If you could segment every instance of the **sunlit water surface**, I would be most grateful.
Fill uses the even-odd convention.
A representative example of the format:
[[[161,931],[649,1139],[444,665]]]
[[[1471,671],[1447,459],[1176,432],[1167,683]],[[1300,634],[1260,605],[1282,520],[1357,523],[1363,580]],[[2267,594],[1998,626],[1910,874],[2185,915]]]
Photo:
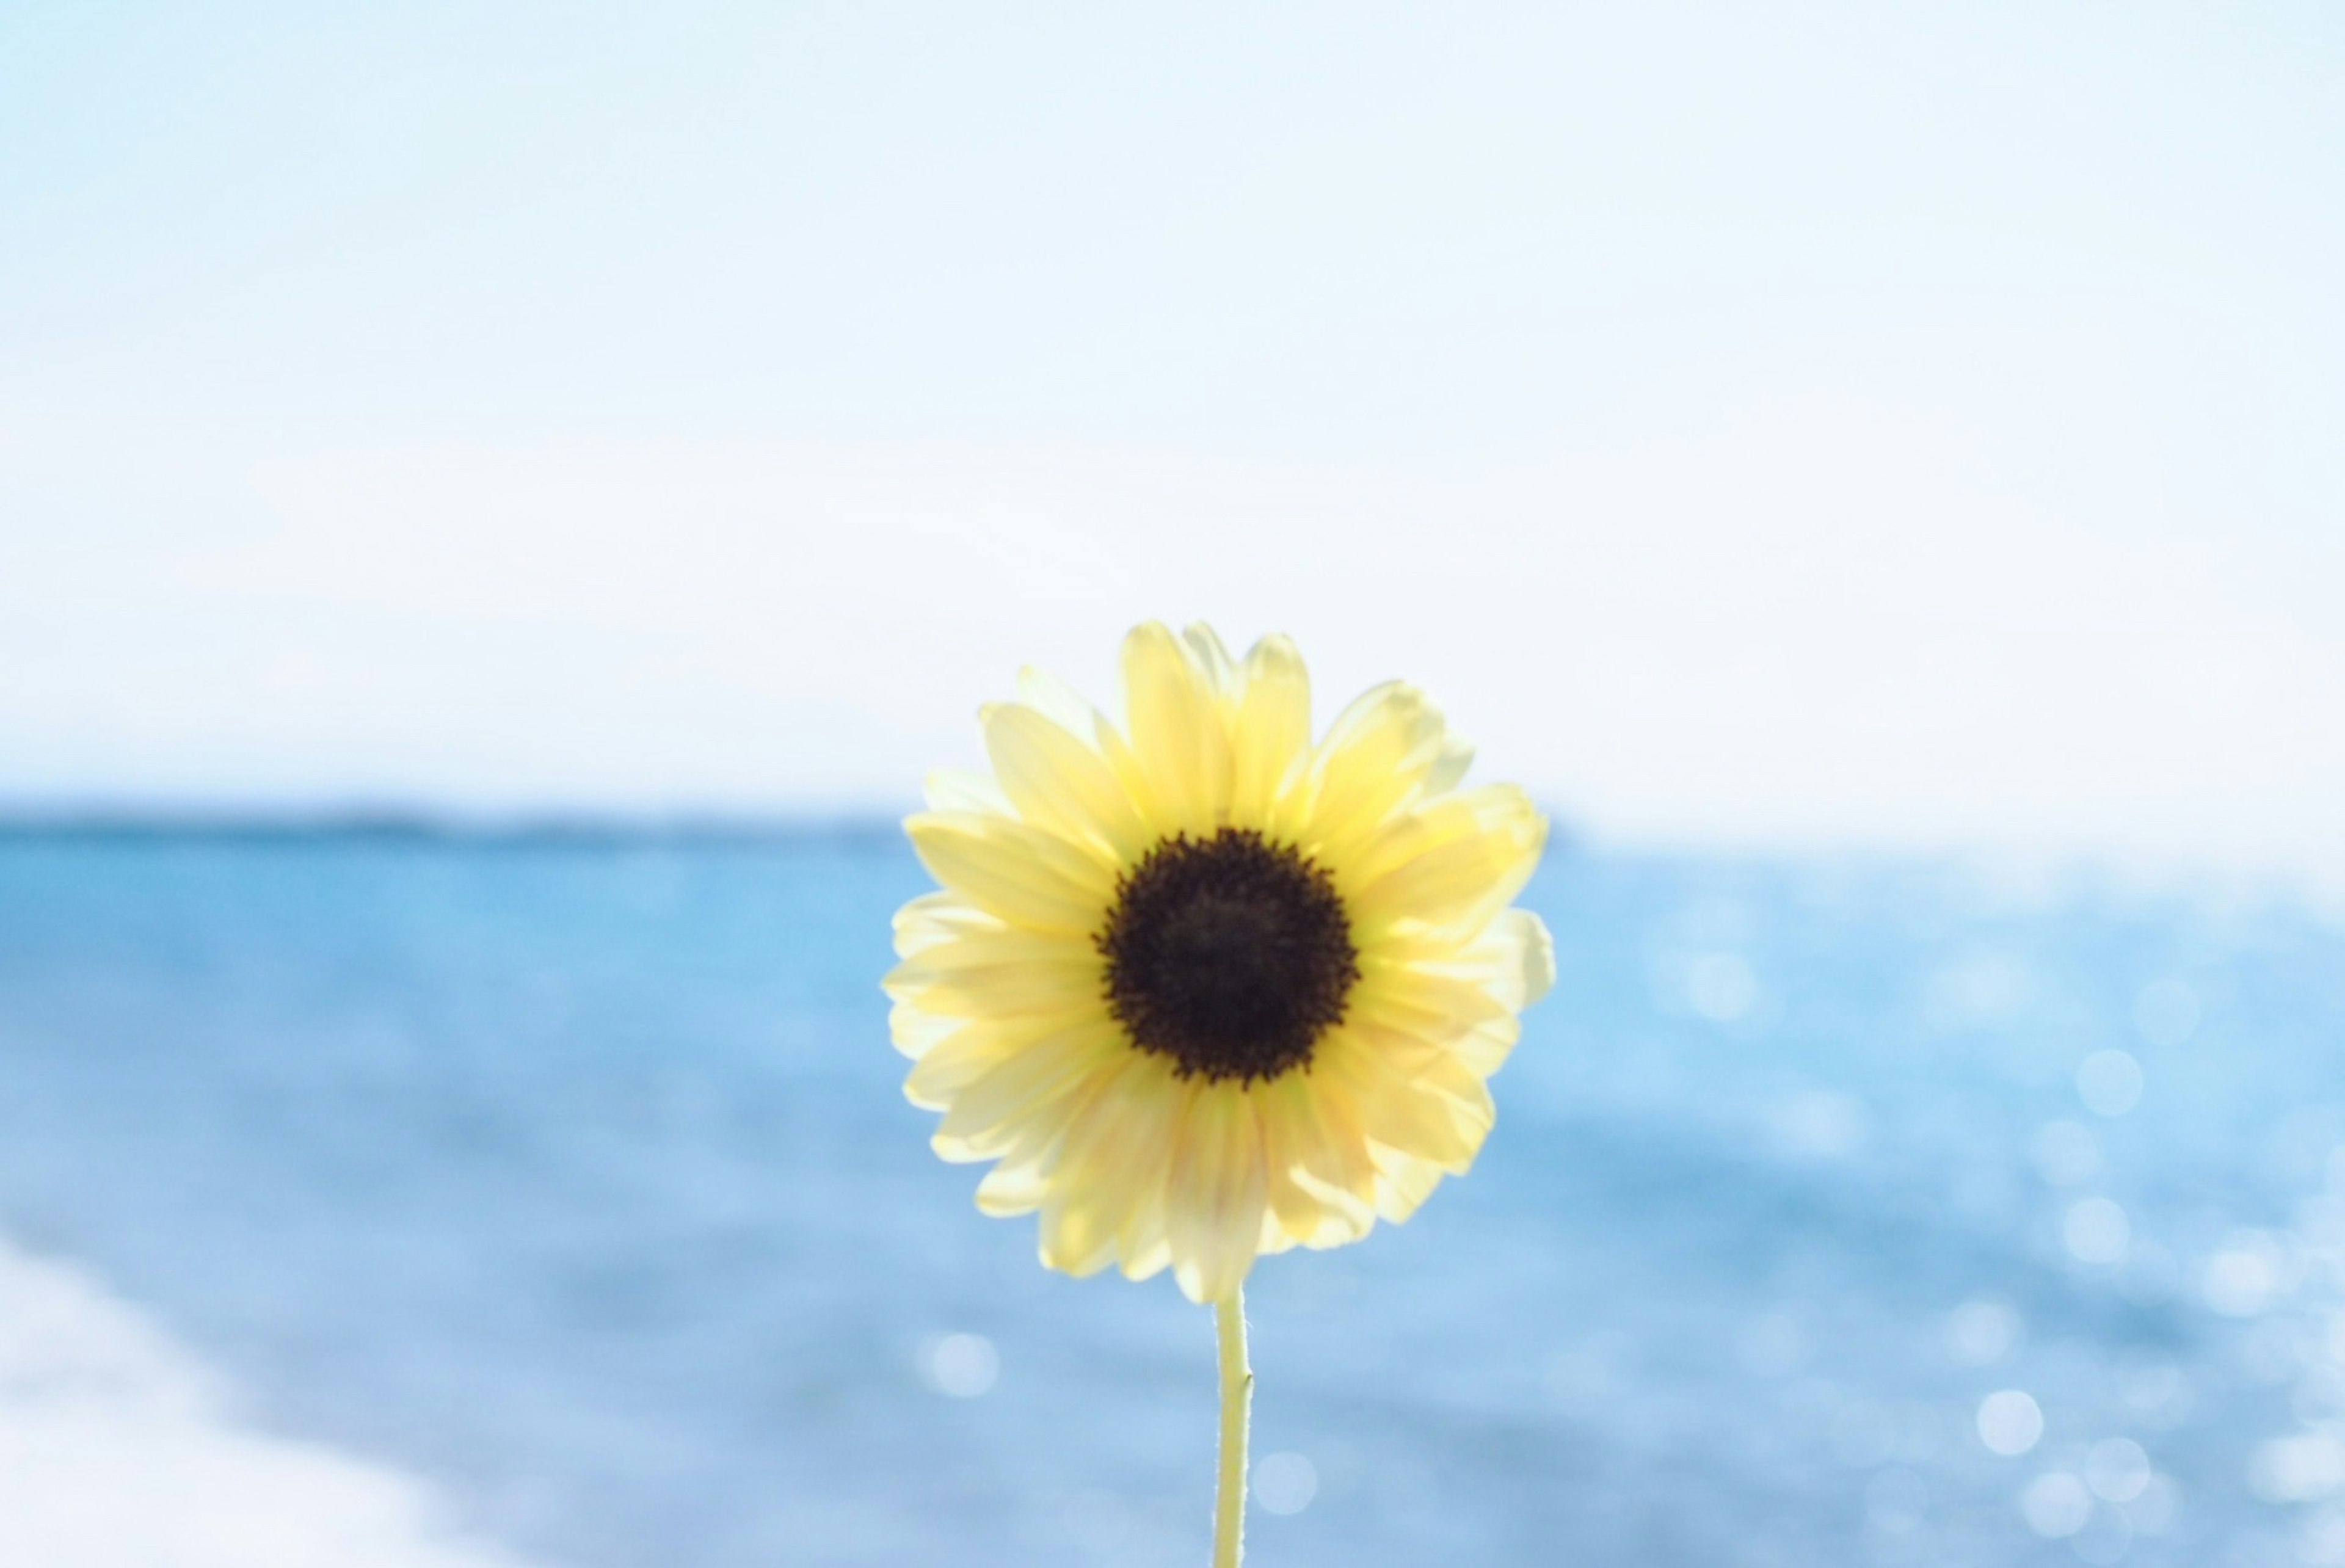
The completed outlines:
[[[1035,1266],[1031,1223],[984,1220],[969,1206],[976,1171],[936,1161],[885,1034],[888,915],[924,880],[894,837],[878,830],[743,840],[466,842],[420,836],[0,836],[0,1233],[92,1270],[220,1369],[260,1423],[428,1477],[483,1532],[548,1565],[1200,1563],[1214,1411],[1210,1322],[1167,1282],[1067,1281]],[[1562,850],[1528,895],[1556,931],[1562,977],[1497,1084],[1501,1120],[1476,1172],[1363,1247],[1268,1259],[1250,1290],[1260,1381],[1253,1557],[1267,1568],[1391,1564],[2345,1564],[2345,938],[2286,900],[2130,893],[2089,880],[2016,893],[1944,868],[1634,858]]]

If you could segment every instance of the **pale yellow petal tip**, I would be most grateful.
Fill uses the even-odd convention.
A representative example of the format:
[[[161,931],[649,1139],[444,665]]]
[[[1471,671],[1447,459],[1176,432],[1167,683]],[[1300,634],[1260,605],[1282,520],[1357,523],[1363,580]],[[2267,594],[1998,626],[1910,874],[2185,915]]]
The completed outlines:
[[[898,963],[881,977],[880,986],[883,994],[895,1003],[903,1003],[910,1000],[924,988],[918,978],[919,967],[911,963]]]
[[[1122,654],[1128,683],[1136,669],[1144,669],[1162,662],[1164,668],[1177,667],[1197,689],[1213,697],[1227,697],[1235,692],[1239,669],[1215,631],[1204,622],[1193,622],[1176,633],[1166,622],[1152,620],[1135,626],[1126,636]]]
[[[1436,1189],[1446,1174],[1457,1174],[1428,1161],[1406,1158],[1380,1176],[1377,1185],[1377,1208],[1380,1217],[1391,1224],[1403,1224],[1411,1219]]]
[[[1291,635],[1284,632],[1263,633],[1249,649],[1245,661],[1247,666],[1277,664],[1301,668],[1304,663],[1298,645]]]
[[[1094,739],[1100,720],[1096,708],[1070,684],[1048,672],[1031,665],[1021,668],[1016,680],[1019,701],[1039,712],[1071,734],[1089,744]]]
[[[930,1138],[930,1148],[939,1158],[949,1163],[960,1164],[980,1163],[995,1157],[995,1151],[973,1147],[965,1140],[939,1132]],[[940,1109],[947,1108],[924,1106],[923,1108]],[[921,1104],[917,1098],[913,1103]]]
[[[889,1028],[891,1042],[899,1054],[917,1062],[926,1056],[938,1043],[958,1027],[958,1020],[935,1017],[898,1001],[890,1009]]]
[[[1070,1259],[1055,1257],[1048,1243],[1038,1245],[1038,1259],[1044,1268],[1078,1279],[1089,1279],[1104,1271],[1115,1262],[1112,1255],[1096,1255]]]
[[[1551,989],[1556,978],[1555,949],[1552,936],[1545,923],[1534,911],[1518,909],[1516,913],[1524,926],[1523,965],[1524,1006],[1528,1007],[1541,1000]]]
[[[1126,1280],[1135,1282],[1144,1281],[1165,1270],[1171,1264],[1169,1247],[1160,1240],[1152,1247],[1123,1257],[1119,1265],[1120,1271]]]
[[[951,941],[967,933],[986,928],[999,928],[1000,923],[950,893],[939,892],[918,896],[899,907],[892,920],[893,943],[898,958],[909,959],[922,952]],[[907,834],[913,819],[907,818]]]
[[[1475,747],[1453,733],[1446,733],[1437,757],[1426,775],[1423,792],[1429,797],[1448,793],[1460,784],[1469,770],[1476,754]]]
[[[1240,683],[1238,667],[1210,624],[1199,621],[1183,629],[1182,639],[1193,664],[1208,689],[1225,701],[1235,696]]]
[[[1152,620],[1137,623],[1125,635],[1121,647],[1121,656],[1128,663],[1136,658],[1171,654],[1179,658],[1181,652],[1179,638],[1164,622]]]
[[[970,770],[953,768],[932,769],[924,781],[924,798],[929,813],[972,813],[1007,816],[1016,814],[1007,796],[991,776]],[[908,832],[914,818],[907,818],[905,823]]]
[[[975,1204],[980,1212],[994,1218],[1015,1218],[1039,1209],[1048,1196],[1047,1174],[1030,1166],[1013,1167],[1006,1164],[995,1167],[980,1181],[975,1195]]]

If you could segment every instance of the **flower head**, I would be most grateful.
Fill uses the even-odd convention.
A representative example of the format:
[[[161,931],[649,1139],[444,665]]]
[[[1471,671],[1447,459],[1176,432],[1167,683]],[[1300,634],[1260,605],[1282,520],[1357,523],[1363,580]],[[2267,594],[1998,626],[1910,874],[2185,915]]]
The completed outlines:
[[[1133,1279],[1170,1267],[1192,1300],[1226,1299],[1262,1253],[1341,1245],[1413,1214],[1443,1176],[1467,1170],[1495,1118],[1486,1083],[1517,1040],[1519,1013],[1552,979],[1552,947],[1538,916],[1509,905],[1538,863],[1547,824],[1518,787],[1457,788],[1471,756],[1420,692],[1395,682],[1363,694],[1314,743],[1305,669],[1289,640],[1266,637],[1236,663],[1207,627],[1133,631],[1122,655],[1127,723],[1120,729],[1061,684],[1029,670],[1018,701],[982,710],[992,776],[940,773],[907,832],[943,890],[910,901],[897,916],[892,1036],[914,1065],[906,1093],[943,1117],[933,1145],[946,1159],[996,1162],[977,1189],[980,1208],[997,1216],[1040,1211],[1041,1260],[1080,1276],[1117,1262]]]

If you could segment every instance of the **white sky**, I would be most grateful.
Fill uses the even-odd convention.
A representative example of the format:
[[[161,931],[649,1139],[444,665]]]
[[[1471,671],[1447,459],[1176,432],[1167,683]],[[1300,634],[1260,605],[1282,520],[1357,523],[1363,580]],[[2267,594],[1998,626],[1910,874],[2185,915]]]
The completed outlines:
[[[1422,680],[1511,775],[1599,834],[1667,842],[2010,845],[2345,873],[2345,19],[2320,6],[1362,7],[417,6],[18,6],[0,15],[0,799],[32,804],[419,803],[475,809],[895,807],[930,764],[975,760],[973,709],[1032,659],[1101,691],[1122,628],[1151,616],[1297,633],[1334,703],[1387,673]]]

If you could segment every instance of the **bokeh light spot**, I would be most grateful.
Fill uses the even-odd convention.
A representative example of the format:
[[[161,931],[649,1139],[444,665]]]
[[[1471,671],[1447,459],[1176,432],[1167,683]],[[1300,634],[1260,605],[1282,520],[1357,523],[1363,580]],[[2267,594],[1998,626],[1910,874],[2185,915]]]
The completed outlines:
[[[2131,1239],[2130,1222],[2123,1208],[2107,1198],[2095,1197],[2082,1199],[2069,1209],[2064,1225],[2064,1239],[2070,1253],[2080,1261],[2090,1264],[2114,1264],[2124,1259]]]
[[[2091,1490],[2101,1498],[2115,1502],[2129,1502],[2139,1497],[2148,1485],[2153,1473],[2148,1457],[2140,1444],[2129,1439],[2118,1438],[2101,1441],[2090,1450],[2085,1467],[2085,1478]]]
[[[1992,1300],[1975,1300],[1958,1306],[1948,1317],[1944,1336],[1949,1356],[1959,1364],[1974,1367],[1993,1366],[2004,1360],[2015,1346],[2024,1330],[2017,1311],[2006,1302]]]
[[[2144,1088],[2144,1073],[2137,1060],[2127,1051],[2112,1049],[2096,1052],[2086,1057],[2077,1071],[2076,1083],[2079,1095],[2088,1108],[2106,1118],[2125,1115],[2138,1104]]]
[[[1305,1455],[1293,1452],[1279,1452],[1264,1456],[1254,1466],[1253,1482],[1255,1499],[1264,1512],[1276,1515],[1294,1515],[1305,1510],[1316,1495],[1318,1482],[1316,1469]]]
[[[1700,1016],[1715,1023],[1731,1023],[1750,1014],[1759,996],[1756,976],[1747,960],[1731,952],[1702,955],[1692,962],[1687,974],[1687,996],[1691,1008]]]
[[[2092,1179],[2101,1169],[2102,1158],[2097,1139],[2090,1130],[2078,1123],[2064,1119],[2048,1123],[2039,1129],[2031,1145],[2031,1155],[2040,1175],[2050,1186],[2075,1187]]]
[[[2236,1317],[2253,1317],[2267,1310],[2280,1287],[2284,1263],[2278,1246],[2267,1236],[2249,1234],[2233,1238],[2208,1261],[2202,1284],[2208,1306],[2220,1314]]]
[[[2062,1539],[2077,1534],[2092,1514],[2092,1499],[2083,1481],[2065,1472],[2052,1472],[2037,1477],[2022,1494],[2021,1510],[2031,1528],[2045,1538]]]
[[[2142,1037],[2151,1045],[2169,1048],[2185,1043],[2197,1030],[2202,1017],[2201,1002],[2195,989],[2182,979],[2168,976],[2144,986],[2136,997],[2133,1011],[2134,1022]]]
[[[928,1381],[936,1391],[951,1398],[969,1399],[983,1395],[996,1384],[1000,1366],[999,1354],[992,1341],[981,1335],[963,1332],[943,1336],[931,1345],[923,1360]]]
[[[2021,1455],[2034,1448],[2043,1434],[2044,1420],[2040,1407],[2033,1396],[2024,1391],[2005,1390],[1990,1394],[1981,1402],[1976,1416],[1976,1429],[1983,1443],[1993,1452],[2008,1457]]]

